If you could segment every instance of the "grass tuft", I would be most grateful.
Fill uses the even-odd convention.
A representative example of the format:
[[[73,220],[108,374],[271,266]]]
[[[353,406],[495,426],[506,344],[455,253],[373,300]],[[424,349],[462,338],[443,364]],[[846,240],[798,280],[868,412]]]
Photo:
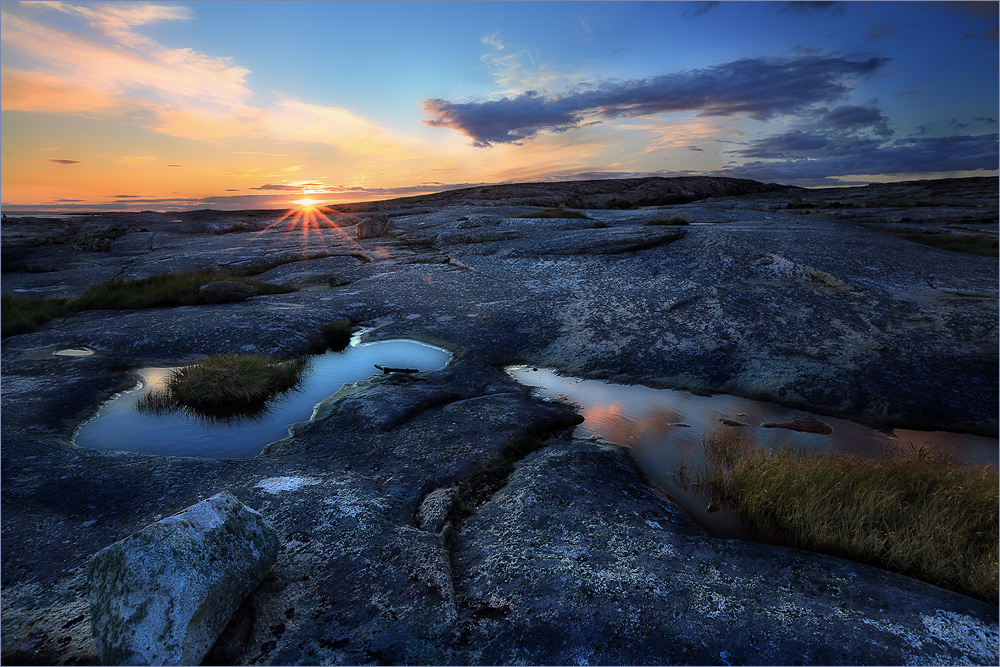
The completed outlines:
[[[24,297],[4,292],[0,298],[0,312],[2,312],[0,337],[6,337],[32,331],[40,325],[64,314],[65,310],[66,299],[54,298]]]
[[[276,396],[292,391],[300,384],[307,362],[305,358],[277,360],[257,355],[220,355],[177,370],[167,379],[164,390],[151,392],[137,403],[138,411],[156,414],[173,410],[185,411],[204,417],[223,420],[258,414],[265,410],[267,402]]]
[[[687,219],[681,216],[674,216],[669,218],[661,217],[642,222],[643,226],[678,226],[689,225],[690,223]]]
[[[570,218],[591,219],[587,215],[579,211],[559,206],[559,207],[543,209],[543,210],[524,213],[512,216],[516,218]]]
[[[787,448],[768,451],[736,433],[716,432],[705,441],[705,461],[697,476],[698,483],[732,505],[737,514],[763,530],[773,530],[794,547],[851,559],[894,571],[995,604],[998,599],[998,471],[988,466],[958,465],[923,448],[873,459],[855,455],[818,453]]]
[[[329,350],[340,352],[347,348],[350,343],[353,327],[351,320],[337,320],[321,327],[319,335],[311,341],[310,352],[314,354],[321,354]]]
[[[928,233],[924,232],[902,233],[884,232],[900,238],[945,250],[970,254],[995,257],[1000,256],[1000,244],[996,237],[951,234],[947,233]]]

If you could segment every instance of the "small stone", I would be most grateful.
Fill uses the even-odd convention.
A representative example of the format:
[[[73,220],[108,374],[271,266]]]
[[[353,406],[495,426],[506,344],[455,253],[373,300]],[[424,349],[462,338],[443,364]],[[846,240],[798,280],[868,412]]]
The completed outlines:
[[[717,512],[721,509],[717,502],[713,501],[708,504],[706,508],[707,513],[711,513]]]
[[[279,544],[277,533],[260,515],[224,491],[173,516],[155,522],[95,554],[88,567],[88,587],[93,636],[101,664],[197,665],[202,661],[243,600],[261,582],[276,560]]]
[[[782,428],[800,432],[820,434],[832,434],[834,429],[814,416],[810,415],[805,417],[797,417],[787,422],[779,423],[768,422],[760,424],[762,428]]]
[[[725,425],[729,426],[738,427],[747,426],[747,424],[739,421],[723,417],[717,417],[717,421],[718,421]]]
[[[256,295],[258,290],[253,286],[239,281],[215,281],[202,285],[198,290],[205,299],[207,303],[214,304],[240,302]]]

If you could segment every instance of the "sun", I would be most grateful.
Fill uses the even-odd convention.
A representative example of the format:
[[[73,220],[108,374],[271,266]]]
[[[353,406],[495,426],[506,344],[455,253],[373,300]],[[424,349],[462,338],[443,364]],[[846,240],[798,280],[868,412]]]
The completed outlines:
[[[301,208],[312,208],[319,204],[320,201],[308,198],[304,198],[293,202]]]

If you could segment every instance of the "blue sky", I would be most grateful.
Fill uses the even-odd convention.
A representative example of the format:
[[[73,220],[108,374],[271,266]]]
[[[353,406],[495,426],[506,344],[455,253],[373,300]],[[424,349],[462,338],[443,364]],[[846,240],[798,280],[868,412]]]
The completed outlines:
[[[8,2],[2,2],[3,205],[10,207],[98,208],[277,207],[304,196],[333,203],[418,193],[480,183],[653,175],[719,175],[812,186],[964,175],[996,175],[998,163],[998,12],[996,3],[581,2],[197,2],[139,3]]]

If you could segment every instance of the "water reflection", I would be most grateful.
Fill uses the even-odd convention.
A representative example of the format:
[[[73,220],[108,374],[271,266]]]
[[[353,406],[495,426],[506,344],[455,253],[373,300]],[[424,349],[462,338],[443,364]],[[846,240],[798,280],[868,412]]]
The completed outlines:
[[[719,419],[739,421],[747,425],[740,428],[761,444],[769,447],[800,446],[807,449],[877,456],[888,450],[921,446],[930,447],[961,462],[998,465],[998,438],[951,433],[904,430],[882,432],[850,421],[822,416],[816,417],[833,428],[832,434],[803,433],[782,428],[762,428],[761,424],[770,422],[781,423],[808,416],[806,412],[728,395],[698,396],[686,392],[558,376],[551,370],[514,366],[505,369],[516,381],[536,388],[537,395],[566,400],[577,405],[585,420],[574,432],[579,438],[593,435],[630,447],[641,468],[711,533],[717,536],[761,539],[760,535],[751,535],[728,511],[707,512],[708,499],[690,487],[686,488],[673,477],[681,463],[687,463],[689,473],[702,459],[702,438],[717,430],[737,427],[725,426]]]
[[[288,425],[310,419],[315,405],[340,389],[345,384],[365,379],[379,373],[373,365],[414,368],[424,371],[440,369],[450,360],[451,354],[444,349],[409,340],[393,340],[362,344],[355,342],[343,352],[330,352],[312,358],[301,383],[295,391],[274,399],[265,413],[254,418],[228,422],[201,418],[172,410],[158,414],[143,414],[135,409],[136,404],[151,391],[162,390],[166,381],[176,368],[144,368],[137,371],[142,379],[139,387],[121,394],[104,404],[94,418],[82,425],[74,440],[78,446],[106,450],[120,450],[163,455],[227,458],[245,458],[254,456],[267,444],[286,437]]]

